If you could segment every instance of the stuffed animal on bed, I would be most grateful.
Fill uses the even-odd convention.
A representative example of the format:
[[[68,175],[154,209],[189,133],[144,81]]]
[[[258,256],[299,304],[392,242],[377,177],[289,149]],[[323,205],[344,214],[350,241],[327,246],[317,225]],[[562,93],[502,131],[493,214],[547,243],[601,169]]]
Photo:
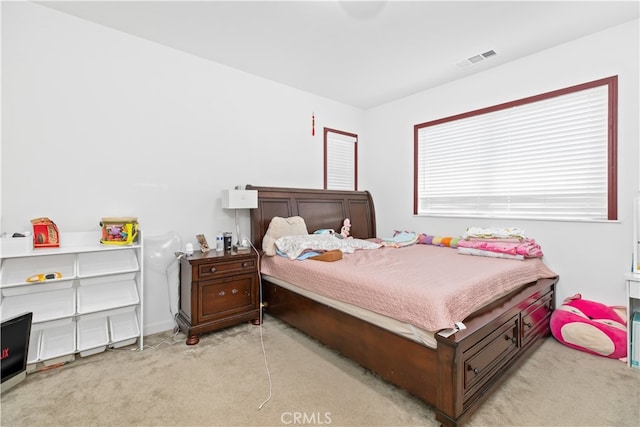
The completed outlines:
[[[597,302],[582,299],[581,293],[565,299],[562,305],[553,312],[550,321],[550,326],[553,336],[560,342],[571,348],[606,357],[621,359],[627,357],[626,309],[622,307],[610,307]]]
[[[350,233],[351,225],[350,220],[351,219],[347,218],[343,221],[343,226],[341,229],[341,233],[340,233],[343,238],[347,238],[350,237]]]

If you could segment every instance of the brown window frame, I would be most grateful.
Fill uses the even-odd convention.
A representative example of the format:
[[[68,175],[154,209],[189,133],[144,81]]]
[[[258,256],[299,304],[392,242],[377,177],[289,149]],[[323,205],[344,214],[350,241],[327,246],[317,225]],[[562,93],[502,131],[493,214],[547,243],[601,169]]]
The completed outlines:
[[[343,135],[351,137],[355,139],[354,146],[354,186],[353,190],[356,191],[358,190],[358,135],[354,133],[344,131],[325,127],[323,131],[323,147],[324,154],[323,167],[323,187],[325,190],[328,189],[328,134],[329,132]]]
[[[618,84],[618,76],[616,75],[581,84],[520,99],[435,120],[414,125],[414,190],[413,211],[414,215],[418,215],[418,186],[419,160],[418,156],[419,144],[419,130],[426,127],[462,119],[539,101],[558,96],[600,86],[608,86],[608,146],[607,153],[608,157],[607,164],[608,170],[607,175],[608,179],[607,186],[607,220],[618,220],[618,200],[617,189],[618,173],[617,150]]]

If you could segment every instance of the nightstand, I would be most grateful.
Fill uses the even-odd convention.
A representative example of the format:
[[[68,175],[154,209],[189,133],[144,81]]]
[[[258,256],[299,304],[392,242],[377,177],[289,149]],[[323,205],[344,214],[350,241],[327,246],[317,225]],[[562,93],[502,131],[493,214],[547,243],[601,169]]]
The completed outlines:
[[[211,251],[204,253],[197,251],[191,256],[182,257],[180,261],[180,308],[176,319],[179,327],[187,336],[186,345],[194,345],[198,343],[200,334],[217,330],[246,321],[258,324],[260,320],[258,257],[254,251],[244,253]]]

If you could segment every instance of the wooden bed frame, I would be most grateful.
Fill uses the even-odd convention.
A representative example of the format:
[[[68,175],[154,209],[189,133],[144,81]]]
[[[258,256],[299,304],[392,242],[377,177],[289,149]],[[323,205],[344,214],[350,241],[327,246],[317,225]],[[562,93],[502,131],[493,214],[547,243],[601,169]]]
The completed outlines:
[[[510,374],[516,370],[550,333],[549,319],[555,305],[555,287],[558,277],[525,284],[519,289],[475,313],[464,321],[465,329],[447,337],[436,334],[437,349],[430,348],[262,279],[264,311],[286,322],[372,371],[389,382],[402,388],[420,398],[435,409],[437,419],[442,425],[457,426],[466,420]],[[247,186],[258,191],[258,208],[251,211],[251,237],[256,248],[262,248],[262,240],[273,217],[302,216],[310,231],[323,228],[340,229],[345,218],[351,218],[351,235],[357,238],[377,237],[373,200],[369,192],[301,189]]]

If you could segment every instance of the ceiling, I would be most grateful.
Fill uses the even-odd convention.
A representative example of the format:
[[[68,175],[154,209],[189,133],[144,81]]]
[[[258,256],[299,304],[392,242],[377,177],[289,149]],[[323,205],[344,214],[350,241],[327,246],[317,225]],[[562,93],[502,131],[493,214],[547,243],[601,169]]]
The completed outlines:
[[[444,83],[464,77],[639,17],[640,1],[406,1],[300,1],[44,1],[38,3],[121,31],[339,102],[364,109],[371,108]],[[468,60],[475,56],[480,60],[474,63]],[[493,50],[497,55],[481,55]]]

